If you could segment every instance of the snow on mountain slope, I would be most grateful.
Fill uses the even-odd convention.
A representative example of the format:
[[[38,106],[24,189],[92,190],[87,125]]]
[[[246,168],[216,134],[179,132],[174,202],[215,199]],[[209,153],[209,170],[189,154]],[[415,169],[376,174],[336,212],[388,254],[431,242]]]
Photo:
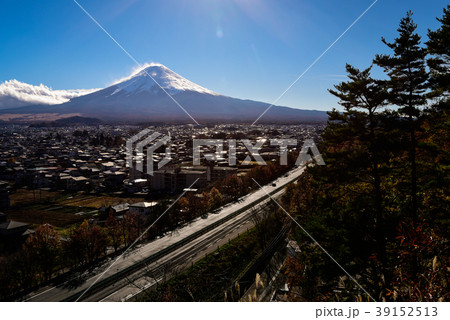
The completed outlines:
[[[42,84],[36,86],[21,82],[14,79],[15,80],[6,81],[0,84],[0,109],[15,108],[34,104],[43,105],[51,105],[60,104],[68,101],[73,98],[88,94],[96,91],[100,89],[61,90],[54,90]]]
[[[124,94],[136,94],[142,92],[156,92],[160,90],[160,87],[164,88],[168,93],[172,95],[181,92],[190,91],[215,95],[219,94],[200,86],[184,78],[161,64],[152,63],[146,65],[140,70],[128,77],[120,80],[113,85],[115,89],[111,96],[121,93]]]
[[[85,117],[93,117],[103,121],[120,122],[165,121],[191,121],[185,110],[198,121],[206,120],[211,121],[245,121],[252,122],[256,119],[269,107],[269,103],[238,99],[218,94],[186,79],[162,65],[153,63],[145,66],[131,75],[103,89],[70,99],[70,101],[55,105],[37,105],[11,109],[0,110],[0,114],[17,114],[32,115],[48,113],[61,115],[76,114]],[[268,112],[264,114],[263,121],[308,121],[325,120],[327,116],[326,112],[311,110],[302,110],[278,106],[272,106]],[[37,88],[47,89],[44,85]]]

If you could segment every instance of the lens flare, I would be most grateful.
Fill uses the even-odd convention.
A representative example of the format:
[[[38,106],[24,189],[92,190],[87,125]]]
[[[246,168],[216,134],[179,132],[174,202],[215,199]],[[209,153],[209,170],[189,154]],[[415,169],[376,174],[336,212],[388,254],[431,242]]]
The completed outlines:
[[[222,29],[219,25],[216,30],[216,34],[217,38],[221,39],[224,35],[224,34]]]

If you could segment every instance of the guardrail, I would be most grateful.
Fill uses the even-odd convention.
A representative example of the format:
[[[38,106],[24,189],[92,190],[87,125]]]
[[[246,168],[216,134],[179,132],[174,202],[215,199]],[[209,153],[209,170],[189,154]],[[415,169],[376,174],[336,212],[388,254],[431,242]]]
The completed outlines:
[[[266,194],[262,197],[241,208],[217,221],[167,247],[134,264],[94,284],[89,290],[90,295],[96,292],[110,284],[114,283],[123,278],[137,271],[146,265],[155,261],[159,258],[170,253],[195,239],[219,226],[251,208],[269,198],[269,195],[273,195],[283,189],[287,185],[298,179],[298,176],[272,191],[268,195]],[[78,292],[61,301],[75,301],[84,291]]]

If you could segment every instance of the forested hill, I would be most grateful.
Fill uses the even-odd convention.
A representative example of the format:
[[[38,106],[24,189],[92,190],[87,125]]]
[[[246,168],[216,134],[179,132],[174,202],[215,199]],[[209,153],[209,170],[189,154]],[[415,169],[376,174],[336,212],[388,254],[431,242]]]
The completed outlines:
[[[346,66],[348,79],[328,91],[340,99],[344,112],[332,111],[319,148],[327,165],[312,167],[299,183],[288,188],[283,205],[359,284],[351,279],[306,235],[298,228],[293,231],[293,235],[301,246],[302,253],[289,261],[287,273],[289,280],[291,300],[351,300],[371,300],[368,293],[377,301],[449,301],[448,279],[449,253],[448,249],[450,200],[449,194],[449,151],[450,23],[450,5],[439,20],[441,26],[436,30],[429,30],[427,35],[418,35],[411,11],[402,19],[395,39],[381,39],[391,52],[387,55],[377,55],[373,61],[366,61],[369,68],[362,70],[350,65]],[[387,80],[374,79],[371,75],[372,68],[381,68],[385,72]]]

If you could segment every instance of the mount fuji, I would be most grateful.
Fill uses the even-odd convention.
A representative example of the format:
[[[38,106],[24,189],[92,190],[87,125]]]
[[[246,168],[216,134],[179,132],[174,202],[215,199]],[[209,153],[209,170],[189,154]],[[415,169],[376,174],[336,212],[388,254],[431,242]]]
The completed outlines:
[[[72,115],[97,118],[105,122],[138,122],[153,121],[192,122],[191,118],[183,111],[179,104],[197,121],[255,121],[271,104],[256,101],[239,99],[221,95],[196,84],[184,78],[163,65],[159,64],[151,64],[132,75],[119,81],[108,87],[88,94],[73,98],[69,101],[61,104],[44,106],[40,105],[34,105],[17,108],[0,110],[0,120],[3,114],[14,115],[14,119],[25,113],[30,120],[29,115],[34,115],[33,120],[39,115],[52,114],[52,119]],[[286,122],[317,121],[326,120],[327,116],[326,112],[313,110],[303,110],[285,107],[273,106],[260,120],[265,122],[272,121]]]

